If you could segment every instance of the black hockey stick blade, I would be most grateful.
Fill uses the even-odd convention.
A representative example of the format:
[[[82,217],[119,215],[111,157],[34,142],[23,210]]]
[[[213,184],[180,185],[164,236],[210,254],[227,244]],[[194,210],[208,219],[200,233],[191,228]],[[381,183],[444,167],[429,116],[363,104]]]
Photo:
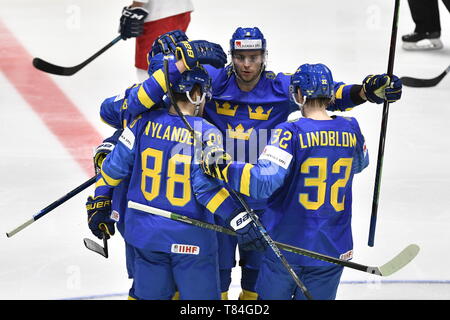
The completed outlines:
[[[65,67],[56,65],[39,58],[34,58],[32,63],[35,68],[44,72],[57,75],[70,76],[74,74],[83,68],[108,49],[120,40],[122,38],[118,36],[105,46],[93,55],[83,62],[75,66],[69,67]]]
[[[108,258],[108,246],[107,241],[108,237],[104,232],[103,234],[103,247],[99,244],[92,240],[88,238],[84,238],[83,241],[87,249],[88,249],[101,255],[106,258]]]
[[[448,66],[447,69],[438,76],[434,78],[429,79],[425,79],[410,77],[405,76],[400,78],[403,84],[403,85],[411,87],[432,87],[437,85],[450,71],[450,66]]]

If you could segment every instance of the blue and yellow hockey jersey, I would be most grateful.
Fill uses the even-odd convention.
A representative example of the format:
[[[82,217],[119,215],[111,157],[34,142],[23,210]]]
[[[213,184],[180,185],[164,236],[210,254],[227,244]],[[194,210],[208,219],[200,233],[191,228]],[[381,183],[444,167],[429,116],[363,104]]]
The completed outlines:
[[[213,99],[205,105],[204,117],[220,129],[224,137],[226,150],[234,160],[252,163],[256,163],[257,159],[267,143],[271,135],[271,130],[277,125],[287,120],[291,112],[298,110],[298,106],[291,102],[289,96],[290,74],[280,73],[276,74],[270,71],[264,71],[257,85],[249,92],[242,91],[238,86],[235,75],[230,66],[219,70],[206,64],[205,67],[212,78]],[[344,111],[349,110],[355,106],[350,95],[352,85],[346,85],[341,82],[334,82],[336,97],[334,104],[330,105],[328,111]]]
[[[124,178],[130,177],[127,199],[150,206],[188,216],[192,218],[214,223],[213,212],[226,218],[240,208],[223,186],[203,174],[196,157],[196,152],[201,151],[201,147],[197,144],[179,116],[170,114],[165,110],[156,110],[142,114],[127,126],[114,150],[108,155],[103,163],[101,173],[104,180],[109,186],[118,186]],[[182,223],[128,208],[125,219],[125,240],[135,247],[166,252],[171,252],[173,244],[184,244],[200,247],[200,254],[208,254],[218,249],[215,232]],[[186,116],[187,120],[203,139],[205,143],[218,143],[222,140],[220,131],[202,118]]]
[[[225,172],[226,178],[233,189],[253,198],[269,198],[268,206],[261,220],[274,240],[335,257],[351,259],[353,246],[351,226],[352,204],[352,182],[354,174],[363,170],[368,164],[368,156],[363,136],[355,118],[333,117],[333,120],[316,120],[301,118],[294,122],[284,122],[275,128],[270,142],[263,151],[256,164],[233,162],[226,167]],[[329,263],[287,252],[286,257],[293,264],[305,266],[325,266]]]

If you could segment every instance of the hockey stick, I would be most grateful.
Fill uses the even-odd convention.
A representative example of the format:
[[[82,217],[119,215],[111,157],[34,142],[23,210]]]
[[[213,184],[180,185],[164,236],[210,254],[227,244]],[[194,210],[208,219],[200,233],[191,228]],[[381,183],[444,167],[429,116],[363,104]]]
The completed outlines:
[[[450,71],[450,64],[444,72],[443,72],[438,76],[434,78],[429,79],[425,79],[410,77],[401,77],[401,78],[403,85],[411,87],[432,87],[437,85]]]
[[[373,248],[374,245],[374,240],[377,217],[380,188],[380,182],[381,178],[384,154],[387,127],[389,108],[389,102],[385,100],[384,102],[383,109],[381,129],[379,143],[377,164],[375,181],[373,199],[370,223],[368,245]],[[394,16],[393,19],[389,53],[387,74],[392,77],[393,71],[396,45],[398,21],[399,14],[400,0],[395,0]]]
[[[418,246],[414,244],[409,245],[393,258],[386,263],[379,267],[368,266],[336,258],[286,244],[274,241],[275,245],[281,249],[287,251],[309,257],[318,260],[325,261],[330,263],[380,276],[388,276],[400,270],[415,258],[420,250]],[[128,201],[128,207],[134,209],[173,220],[222,233],[227,234],[232,236],[236,236],[236,232],[230,229],[221,226],[198,220],[164,210],[152,207],[131,201]]]
[[[110,238],[102,228],[103,234],[103,247],[94,241],[88,238],[84,238],[83,241],[87,249],[88,249],[101,255],[106,258],[108,258],[108,247],[107,240]]]
[[[53,64],[39,58],[34,58],[32,62],[34,67],[42,71],[53,74],[58,75],[70,76],[74,74],[83,68],[88,64],[115,44],[122,38],[118,36],[93,55],[83,62],[75,66],[71,67],[64,67]]]
[[[230,191],[238,200],[257,227],[264,239],[275,254],[280,260],[297,285],[308,300],[312,300],[313,298],[309,291],[299,278],[284,256],[282,254],[272,239],[268,234],[264,227],[256,216],[253,211],[247,204],[243,198],[234,190],[232,188],[228,188]],[[191,133],[195,142],[195,139],[201,146],[205,147],[203,140],[198,138],[195,131],[187,120],[184,115],[179,108],[174,98],[173,93],[170,86],[168,68],[168,59],[165,57],[163,66],[167,91],[169,97],[176,111],[188,129]]]
[[[11,237],[28,226],[36,221],[41,218],[48,213],[74,196],[81,192],[91,185],[95,183],[97,176],[94,176],[59,199],[55,201],[43,209],[41,210],[30,219],[13,230],[6,233],[7,237]]]

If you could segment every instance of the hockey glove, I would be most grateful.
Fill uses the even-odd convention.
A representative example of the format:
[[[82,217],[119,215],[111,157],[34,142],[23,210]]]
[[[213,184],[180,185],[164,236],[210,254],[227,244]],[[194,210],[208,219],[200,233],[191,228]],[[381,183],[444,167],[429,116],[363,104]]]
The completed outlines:
[[[88,225],[91,231],[94,235],[100,239],[104,238],[103,237],[103,231],[108,237],[115,234],[115,228],[114,223],[118,220],[113,218],[111,210],[111,198],[104,196],[99,196],[95,197],[89,196],[86,203],[86,206],[88,218]]]
[[[227,61],[227,57],[225,53],[220,45],[203,40],[196,40],[194,41],[182,41],[177,44],[176,51],[176,56],[178,60],[182,60],[187,69],[189,70],[201,64],[207,64],[211,65],[216,68],[223,68]]]
[[[123,129],[118,129],[112,136],[104,140],[103,143],[98,146],[94,151],[94,157],[93,157],[95,172],[99,173],[103,162],[106,157],[114,148],[117,143],[118,139],[123,131]]]
[[[186,41],[189,39],[184,32],[180,30],[175,30],[166,33],[160,36],[154,41],[150,54],[152,57],[158,54],[158,53],[162,53],[166,55],[171,53],[175,53],[177,44],[182,41]]]
[[[247,212],[241,212],[234,217],[230,222],[230,225],[236,233],[239,247],[244,250],[265,251],[267,244],[260,231]]]
[[[215,146],[208,146],[203,150],[202,157],[201,165],[202,169],[206,174],[211,176],[215,178],[222,179],[223,174],[222,173],[223,170],[231,160],[231,156],[223,149],[219,147]]]
[[[365,94],[368,101],[379,104],[383,103],[385,100],[389,102],[394,102],[400,99],[402,91],[402,85],[400,80],[396,76],[390,77],[386,74],[379,75],[368,75],[363,81],[363,90]]]
[[[146,9],[139,7],[124,7],[122,13],[120,20],[119,31],[122,39],[125,40],[129,38],[136,37],[140,36],[143,32],[144,28],[144,21],[148,14],[148,12]]]
[[[397,76],[393,75],[391,79],[390,85],[385,90],[385,94],[386,100],[390,103],[396,102],[396,101],[400,100],[402,93],[402,81]]]

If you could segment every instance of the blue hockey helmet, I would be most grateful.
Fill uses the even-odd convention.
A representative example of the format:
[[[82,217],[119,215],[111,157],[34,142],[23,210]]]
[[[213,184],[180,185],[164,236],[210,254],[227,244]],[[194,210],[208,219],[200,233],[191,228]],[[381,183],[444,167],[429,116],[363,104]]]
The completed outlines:
[[[208,101],[212,96],[211,79],[206,69],[201,66],[199,66],[189,70],[183,71],[182,77],[179,82],[175,83],[173,87],[173,91],[177,93],[186,93],[191,92],[195,85],[197,85],[201,88],[202,98],[203,100],[203,95]],[[198,101],[192,101],[189,95],[188,96],[189,100],[195,104],[200,102]]]
[[[291,99],[295,99],[293,94],[297,93],[297,88],[300,88],[302,95],[309,99],[320,98],[332,98],[334,94],[334,84],[331,71],[325,64],[302,64],[291,77],[290,87]]]
[[[266,51],[266,41],[262,33],[258,27],[246,28],[238,27],[233,34],[230,43],[230,49],[231,53],[236,50],[259,50]]]

